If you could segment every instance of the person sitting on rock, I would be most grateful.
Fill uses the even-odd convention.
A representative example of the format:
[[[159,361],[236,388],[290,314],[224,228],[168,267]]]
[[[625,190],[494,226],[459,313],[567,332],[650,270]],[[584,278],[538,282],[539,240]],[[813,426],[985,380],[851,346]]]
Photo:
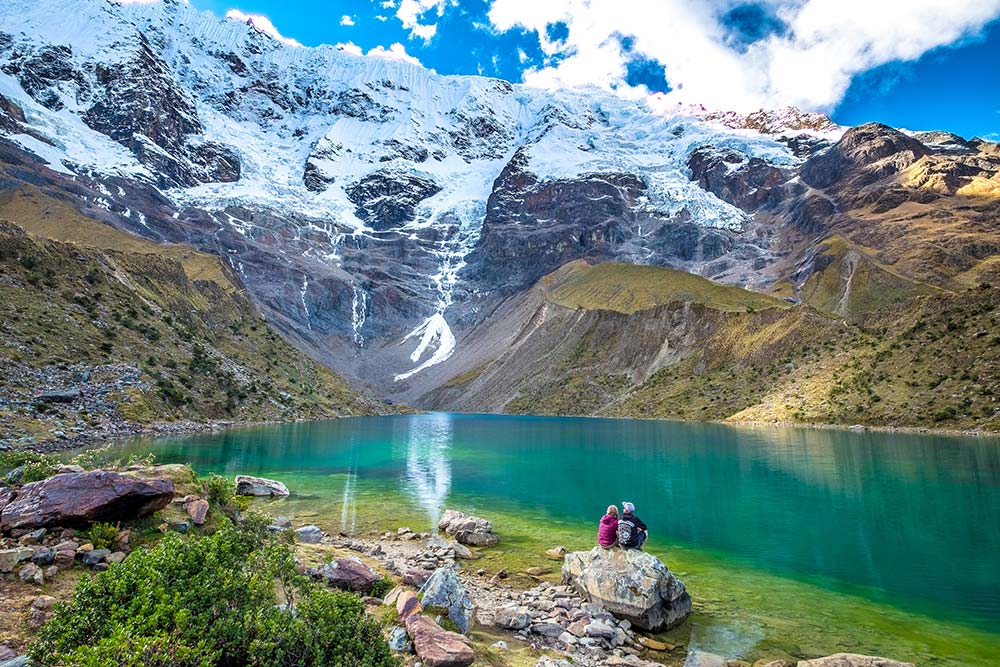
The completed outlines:
[[[625,549],[637,549],[641,550],[643,545],[648,537],[648,530],[646,524],[634,514],[635,506],[630,502],[622,502],[623,511],[617,525],[617,537],[619,546]]]
[[[610,505],[607,509],[606,514],[600,519],[597,541],[600,546],[606,548],[610,548],[617,544],[618,516],[618,509],[616,505]]]

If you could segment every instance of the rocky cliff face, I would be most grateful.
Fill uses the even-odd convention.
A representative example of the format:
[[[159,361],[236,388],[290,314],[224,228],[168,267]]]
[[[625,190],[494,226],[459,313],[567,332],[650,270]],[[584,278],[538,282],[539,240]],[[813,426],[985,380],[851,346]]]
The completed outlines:
[[[910,136],[876,124],[845,132],[823,116],[787,110],[741,116],[688,108],[665,116],[638,103],[591,91],[550,93],[481,77],[441,77],[412,64],[350,55],[331,47],[299,48],[273,40],[250,24],[214,18],[176,0],[123,4],[102,0],[58,0],[45,4],[13,0],[0,9],[0,126],[4,192],[29,184],[69,200],[87,216],[157,241],[183,241],[222,257],[248,289],[255,302],[290,340],[324,362],[389,396],[416,402],[436,387],[433,370],[452,357],[470,332],[488,322],[506,302],[567,262],[583,258],[675,267],[727,283],[801,299],[810,274],[809,249],[833,232],[882,253],[878,261],[906,268],[918,280],[946,286],[991,273],[993,219],[989,207],[998,193],[997,146],[938,133]],[[953,232],[937,249],[908,250],[890,225],[918,230],[908,208],[928,207],[917,219],[934,219],[944,200]],[[70,18],[53,25],[52,14]]]

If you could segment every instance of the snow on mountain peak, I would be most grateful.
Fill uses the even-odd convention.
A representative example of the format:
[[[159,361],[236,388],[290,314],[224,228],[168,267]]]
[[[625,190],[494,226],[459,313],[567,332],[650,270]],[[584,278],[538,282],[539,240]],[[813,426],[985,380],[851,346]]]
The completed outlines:
[[[0,94],[22,108],[32,133],[14,133],[9,138],[45,159],[53,168],[135,178],[156,184],[174,203],[220,212],[235,208],[279,211],[309,221],[309,244],[302,261],[329,263],[340,271],[345,229],[359,243],[389,230],[420,241],[437,267],[425,276],[434,299],[433,311],[405,339],[420,339],[411,357],[417,368],[396,375],[398,381],[448,358],[457,343],[445,317],[469,255],[478,243],[494,183],[516,154],[540,184],[601,175],[635,174],[644,184],[636,215],[686,216],[703,227],[738,230],[747,223],[747,214],[691,181],[686,163],[694,150],[707,145],[776,165],[794,166],[800,159],[776,136],[792,131],[837,132],[830,119],[793,110],[738,116],[686,109],[659,112],[644,102],[595,91],[547,91],[476,76],[440,76],[406,60],[360,55],[335,46],[305,47],[281,35],[265,18],[240,13],[221,19],[179,0],[140,2],[125,0],[7,0],[0,10]],[[370,301],[354,280],[352,306],[353,338],[360,348]],[[217,220],[249,239],[256,227],[228,212]],[[301,309],[309,322],[308,296],[314,285],[307,279],[300,283]]]

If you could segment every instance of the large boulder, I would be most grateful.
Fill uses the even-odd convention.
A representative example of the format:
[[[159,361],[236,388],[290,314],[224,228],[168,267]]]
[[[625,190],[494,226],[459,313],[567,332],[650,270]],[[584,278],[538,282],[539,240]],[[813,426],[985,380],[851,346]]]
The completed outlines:
[[[659,631],[679,625],[691,613],[691,599],[683,583],[671,573],[664,563],[651,554],[637,550],[607,549],[595,547],[590,551],[568,553],[565,558],[562,570],[563,580],[574,587],[583,597],[619,617],[626,619],[639,628],[651,631]]]
[[[499,542],[499,536],[492,532],[492,523],[485,519],[468,515],[458,511],[449,509],[445,511],[438,525],[439,529],[449,535],[454,537],[457,542],[473,546],[493,546]]]
[[[13,500],[4,507],[0,516],[0,527],[5,531],[54,526],[82,527],[97,521],[120,521],[143,517],[167,506],[174,494],[174,484],[169,480],[143,480],[115,472],[99,470],[90,472],[59,474],[44,480],[24,485]]]
[[[415,652],[426,667],[465,667],[473,662],[474,656],[471,640],[463,635],[445,630],[429,618],[419,615],[412,615],[406,621],[406,629],[413,642]]]
[[[426,609],[436,608],[443,611],[448,617],[460,630],[464,634],[468,633],[474,613],[474,605],[453,568],[437,568],[420,589],[422,606]]]
[[[816,659],[799,661],[796,667],[914,667],[913,664],[880,657],[848,653],[840,653]]]
[[[308,571],[313,578],[324,580],[329,586],[352,592],[364,594],[370,593],[374,585],[381,577],[370,567],[355,558],[340,558]]]
[[[290,495],[288,488],[281,482],[274,480],[246,475],[239,475],[235,478],[236,490],[237,495],[258,496],[286,496]]]

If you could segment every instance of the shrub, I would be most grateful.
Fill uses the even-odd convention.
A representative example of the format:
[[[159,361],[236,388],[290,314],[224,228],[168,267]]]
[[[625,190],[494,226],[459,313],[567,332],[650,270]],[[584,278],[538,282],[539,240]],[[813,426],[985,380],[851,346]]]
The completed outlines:
[[[263,521],[256,519],[239,528],[226,521],[215,534],[198,539],[169,534],[151,549],[133,551],[127,560],[95,576],[81,579],[70,602],[58,604],[29,651],[32,659],[42,666],[87,667],[110,665],[133,667],[244,667],[308,667],[324,665],[356,665],[360,667],[395,667],[398,663],[392,656],[376,621],[365,615],[362,601],[355,595],[323,589],[295,572],[290,548],[266,537]]]
[[[0,451],[0,477],[5,478],[7,483],[18,485],[46,479],[56,473],[59,462],[52,456],[29,451],[14,451]]]
[[[207,498],[210,504],[229,514],[246,509],[249,505],[249,499],[236,495],[236,487],[235,482],[217,474],[213,473],[203,483],[204,494]]]
[[[387,593],[395,587],[394,581],[384,576],[375,582],[370,592],[371,597],[383,598]]]
[[[115,545],[120,528],[116,525],[108,523],[94,523],[87,531],[85,535],[88,541],[97,549],[110,549]]]

